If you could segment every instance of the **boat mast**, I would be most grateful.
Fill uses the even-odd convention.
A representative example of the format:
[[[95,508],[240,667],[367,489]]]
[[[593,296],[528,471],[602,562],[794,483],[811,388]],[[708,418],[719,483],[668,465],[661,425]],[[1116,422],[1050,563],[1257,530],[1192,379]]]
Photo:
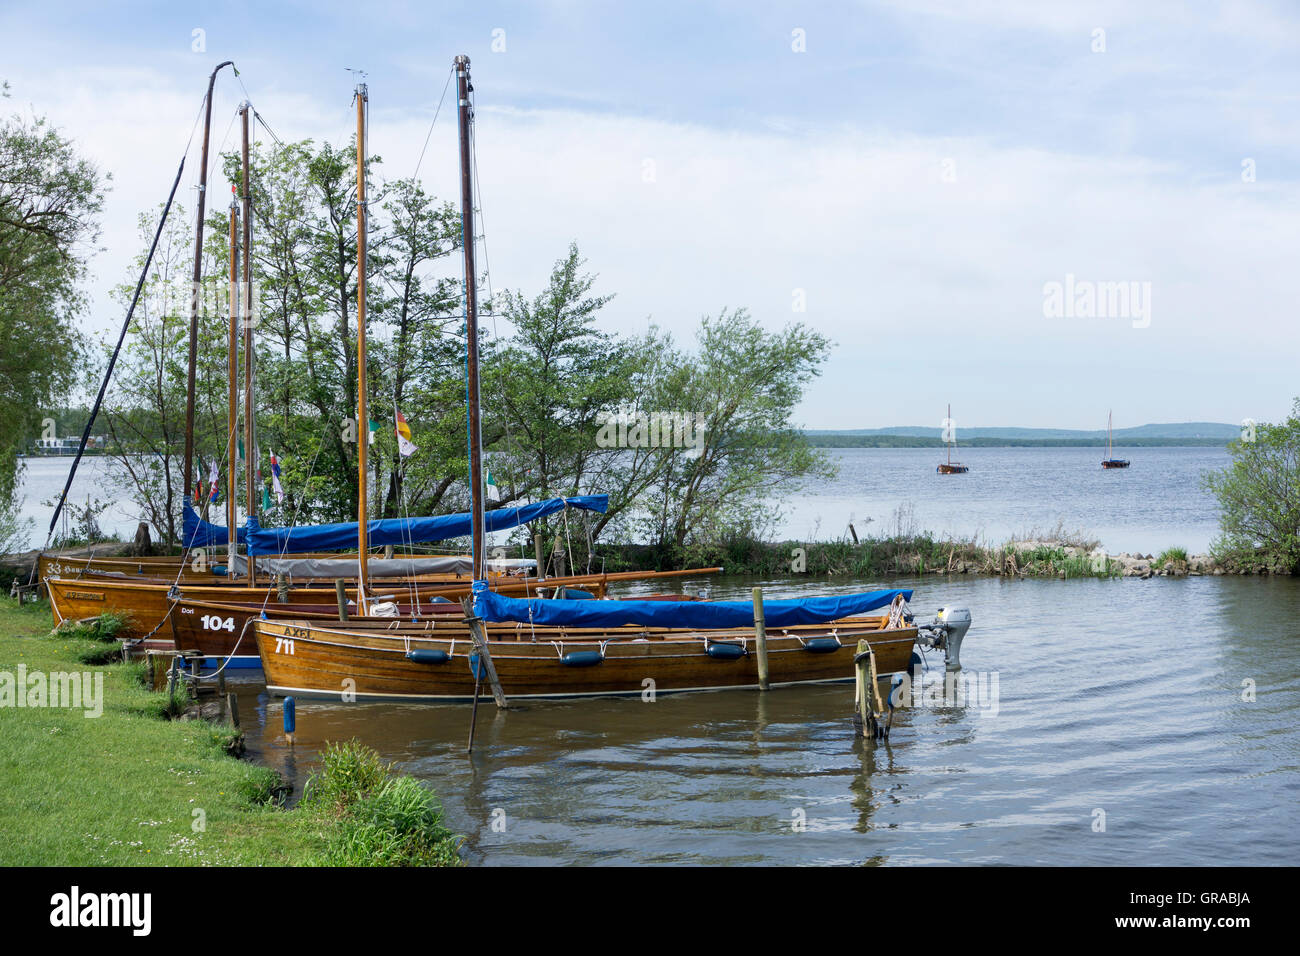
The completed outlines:
[[[467,369],[467,398],[469,445],[469,470],[472,524],[472,560],[474,580],[485,580],[483,490],[478,354],[476,274],[474,256],[474,229],[471,160],[470,125],[473,118],[468,94],[472,91],[469,73],[470,59],[464,55],[457,55],[454,61],[457,77],[462,219],[462,237],[466,307]]]
[[[367,446],[369,434],[366,393],[366,243],[367,221],[365,169],[365,134],[368,93],[366,84],[361,83],[356,86],[354,99],[357,107],[357,133],[356,137],[357,167],[357,323],[358,402],[357,408],[358,450],[358,538],[359,560],[358,607],[360,613],[365,614],[365,586],[368,578],[367,529]]]
[[[947,461],[950,466],[951,464],[951,459],[952,437],[953,433],[951,417],[951,405],[949,402],[947,413],[947,421],[949,437],[947,444]]]
[[[1108,432],[1107,455],[1107,460],[1110,460],[1112,456],[1112,438],[1113,416],[1113,410],[1108,410]]]
[[[253,370],[253,336],[251,235],[252,223],[250,163],[250,125],[251,103],[246,99],[240,107],[242,126],[242,146],[241,151],[243,202],[243,270],[242,303],[244,359],[244,461],[246,488],[245,514],[252,517],[257,512],[254,485],[255,472]],[[253,587],[255,574],[254,561],[251,555],[247,555],[247,587]]]
[[[187,393],[183,477],[186,499],[193,493],[194,426],[199,302],[202,276],[202,250],[213,92],[217,73],[226,66],[233,66],[233,62],[227,60],[219,64],[211,73],[206,97],[205,116],[198,187],[196,229],[190,308],[190,320],[187,377]]]
[[[226,458],[227,462],[227,523],[228,537],[227,574],[233,572],[237,547],[236,510],[237,478],[236,470],[237,456],[236,448],[238,399],[237,388],[238,356],[239,289],[239,208],[232,186],[232,196],[229,211],[229,303],[228,356],[228,437]]]

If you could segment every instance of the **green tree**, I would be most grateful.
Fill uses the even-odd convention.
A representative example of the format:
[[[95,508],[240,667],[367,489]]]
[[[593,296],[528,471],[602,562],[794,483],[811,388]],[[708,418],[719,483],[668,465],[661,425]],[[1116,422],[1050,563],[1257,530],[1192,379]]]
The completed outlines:
[[[760,536],[781,509],[771,500],[796,491],[807,479],[832,477],[834,469],[825,453],[812,448],[791,420],[808,381],[819,374],[831,348],[827,338],[798,322],[776,332],[766,332],[743,308],[702,319],[694,352],[681,352],[660,343],[661,359],[646,405],[693,424],[688,442],[673,441],[658,451],[659,465],[637,503],[635,522],[637,536],[657,546],[664,561],[680,561],[689,545],[712,543],[732,535]]]
[[[606,482],[620,450],[598,446],[596,439],[602,417],[633,397],[633,379],[640,357],[631,343],[597,327],[598,314],[614,296],[591,294],[597,276],[583,272],[584,262],[575,243],[570,245],[567,255],[555,262],[547,288],[530,300],[518,291],[502,295],[502,314],[514,330],[497,355],[484,354],[481,399],[487,413],[484,429],[484,444],[493,448],[491,468],[502,493],[502,503],[611,490]],[[563,518],[532,525],[539,540],[560,538]]]
[[[1215,558],[1231,563],[1280,569],[1293,574],[1300,574],[1300,398],[1296,398],[1289,418],[1281,424],[1259,424],[1252,440],[1239,440],[1228,445],[1232,461],[1225,469],[1207,474],[1204,479],[1205,486],[1219,501],[1221,534],[1214,544]]]
[[[107,177],[77,151],[74,143],[42,117],[15,113],[0,120],[0,508],[11,512],[17,483],[17,455],[53,404],[63,398],[77,379],[85,343],[75,324],[87,305],[82,285],[97,239]],[[6,83],[0,89],[8,97]]]

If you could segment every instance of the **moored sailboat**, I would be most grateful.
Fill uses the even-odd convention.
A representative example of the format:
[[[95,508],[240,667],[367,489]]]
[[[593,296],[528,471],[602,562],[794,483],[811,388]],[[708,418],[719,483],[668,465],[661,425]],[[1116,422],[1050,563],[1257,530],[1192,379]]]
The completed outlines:
[[[494,674],[504,695],[519,697],[560,697],[702,690],[759,686],[761,674],[753,605],[746,602],[702,602],[514,600],[486,575],[484,489],[478,391],[478,337],[471,159],[469,58],[455,58],[458,103],[467,359],[466,363],[473,576],[473,600],[465,620],[368,622],[358,626],[305,619],[254,618],[251,622],[270,693],[349,698],[477,701],[484,667]],[[856,641],[868,640],[880,676],[906,669],[918,634],[905,610],[911,591],[883,591],[860,595],[771,602],[763,606],[771,629],[762,640],[771,684],[852,680]],[[358,152],[361,157],[365,86],[358,86]],[[889,613],[867,617],[868,611],[888,607]]]
[[[1106,456],[1101,463],[1103,469],[1118,469],[1130,467],[1130,461],[1126,459],[1118,459],[1113,456],[1112,449],[1113,413],[1108,412],[1108,422],[1107,449]]]
[[[944,438],[947,449],[947,459],[945,463],[940,463],[935,470],[939,474],[961,474],[969,472],[969,467],[957,462],[952,462],[952,449],[955,444],[955,431],[952,426],[951,405],[948,405],[948,415],[945,421],[945,434]]]

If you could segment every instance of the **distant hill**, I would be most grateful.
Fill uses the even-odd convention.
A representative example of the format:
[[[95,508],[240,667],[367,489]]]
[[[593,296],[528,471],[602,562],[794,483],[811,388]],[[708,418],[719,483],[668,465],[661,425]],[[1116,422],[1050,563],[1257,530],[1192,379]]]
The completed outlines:
[[[956,436],[958,446],[1094,446],[1106,442],[1106,429],[1088,430],[1013,427],[962,427],[959,423]],[[1240,426],[1225,423],[1190,422],[1183,423],[1149,424],[1113,430],[1113,440],[1116,445],[1138,446],[1173,445],[1219,445],[1240,438]],[[941,445],[941,428],[934,426],[895,426],[886,428],[841,430],[809,429],[804,432],[813,445],[820,447],[925,447]]]

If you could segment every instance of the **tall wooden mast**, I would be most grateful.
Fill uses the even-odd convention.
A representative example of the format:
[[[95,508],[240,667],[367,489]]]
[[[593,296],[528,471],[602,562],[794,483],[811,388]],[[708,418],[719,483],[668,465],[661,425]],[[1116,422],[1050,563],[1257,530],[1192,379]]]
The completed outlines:
[[[202,244],[203,238],[213,92],[217,73],[226,66],[233,66],[233,62],[227,60],[219,64],[211,73],[205,103],[205,116],[198,187],[196,227],[190,308],[190,319],[187,376],[187,394],[183,477],[186,500],[194,491],[193,461],[194,457],[194,427],[198,326],[198,315],[202,274]]]
[[[471,132],[472,112],[469,95],[472,90],[469,71],[470,61],[466,55],[457,55],[454,62],[457,77],[462,219],[462,236],[466,306],[467,368],[467,396],[469,447],[469,474],[471,497],[473,578],[478,581],[486,578],[484,546],[483,482],[479,388],[476,272],[474,254],[474,226],[471,151]]]
[[[242,146],[241,151],[243,202],[243,274],[241,311],[243,322],[244,370],[244,459],[246,494],[245,515],[254,516],[257,510],[255,487],[256,452],[254,446],[253,333],[255,319],[253,315],[251,237],[252,225],[250,155],[250,127],[251,103],[245,100],[240,109],[242,124]],[[247,582],[249,587],[254,586],[255,570],[252,555],[247,555]]]
[[[228,535],[227,573],[233,571],[237,549],[236,507],[237,481],[237,425],[238,403],[237,383],[238,363],[239,285],[239,208],[233,192],[229,212],[229,307],[230,311],[228,337],[228,436],[226,460],[227,472],[227,494],[226,511]]]
[[[355,92],[357,127],[356,143],[357,161],[357,347],[358,385],[357,421],[358,457],[358,537],[359,559],[358,604],[360,613],[365,613],[365,587],[368,580],[368,559],[367,456],[369,433],[366,386],[366,246],[367,221],[365,164],[366,142],[366,112],[368,97],[366,83],[357,84]]]

